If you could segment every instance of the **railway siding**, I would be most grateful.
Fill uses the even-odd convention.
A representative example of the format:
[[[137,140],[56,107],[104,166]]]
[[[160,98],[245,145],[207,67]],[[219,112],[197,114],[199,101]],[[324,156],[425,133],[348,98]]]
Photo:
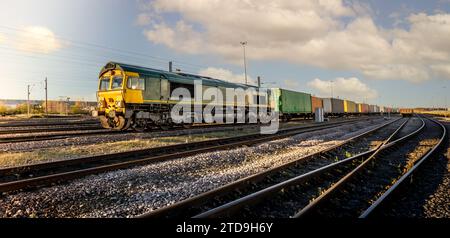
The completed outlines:
[[[401,189],[401,192],[396,193],[394,196],[396,202],[385,205],[381,210],[373,215],[378,218],[385,217],[414,218],[450,218],[450,137],[447,135],[447,141],[437,155],[430,158],[430,161],[424,164],[413,177],[411,183]],[[448,133],[450,130],[450,122],[443,120],[441,121],[446,127]]]
[[[400,145],[391,143],[395,146],[387,146],[374,157],[367,160],[329,189],[322,195],[300,211],[296,216],[333,217],[366,217],[384,209],[380,208],[388,200],[393,203],[392,195],[399,191],[400,186],[405,186],[405,180],[412,170],[408,169],[408,162],[414,161],[416,167],[421,165],[423,160],[423,156],[428,156],[428,151],[432,151],[440,142],[442,138],[446,133],[440,124],[425,118],[425,125],[423,130],[413,137],[407,139],[406,143]],[[435,140],[434,143],[423,143],[429,140]]]

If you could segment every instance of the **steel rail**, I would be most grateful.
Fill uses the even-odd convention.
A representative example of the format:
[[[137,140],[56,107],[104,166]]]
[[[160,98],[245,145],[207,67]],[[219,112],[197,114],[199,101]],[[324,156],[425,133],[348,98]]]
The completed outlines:
[[[419,134],[423,130],[425,126],[425,122],[422,118],[418,118],[422,121],[422,125],[416,130],[409,134],[379,148],[376,153],[371,156],[362,163],[357,166],[357,167],[347,174],[336,183],[332,186],[326,190],[326,192],[322,194],[305,207],[298,212],[292,217],[297,218],[304,217],[310,214],[322,204],[334,193],[340,188],[348,181],[354,176],[365,168],[370,162],[374,160],[376,154],[380,153],[380,152],[398,145],[408,139]]]
[[[53,127],[47,128],[42,128],[22,129],[2,130],[0,130],[0,135],[11,134],[25,134],[32,133],[51,132],[57,132],[61,131],[62,132],[71,131],[90,130],[103,129],[100,125],[96,126],[97,125],[93,125],[91,126],[75,127],[71,127],[51,128]]]
[[[370,207],[365,210],[358,218],[367,218],[376,211],[379,210],[382,205],[385,204],[395,191],[398,191],[398,188],[405,184],[405,181],[413,175],[415,171],[419,170],[421,165],[427,161],[437,150],[439,148],[444,144],[444,141],[447,136],[447,130],[445,126],[440,122],[430,118],[427,118],[441,127],[443,132],[441,137],[437,144],[429,151],[420,158],[414,162],[414,166],[411,168],[404,174],[385,192],[374,202],[372,203]]]
[[[127,132],[117,131],[113,131],[106,129],[92,129],[92,131],[83,131],[61,134],[48,134],[32,135],[22,136],[8,137],[0,138],[0,144],[13,143],[21,143],[26,142],[43,141],[52,140],[65,139],[70,138],[76,136],[102,135],[107,134],[112,134],[125,133]]]
[[[92,128],[90,132],[88,128],[84,129],[86,131],[81,131],[77,132],[77,130],[83,130],[83,129],[71,129],[66,131],[76,131],[71,133],[63,134],[51,134],[29,135],[22,136],[4,137],[0,137],[0,144],[11,143],[18,143],[27,142],[42,141],[63,139],[67,139],[75,136],[79,136],[102,135],[134,133],[135,134],[163,132],[167,130],[159,129],[146,132],[135,132],[131,130],[123,131],[117,131],[109,129],[97,128]],[[166,131],[174,132],[175,131],[193,131],[197,129],[217,128],[236,127],[255,127],[259,125],[255,124],[245,125],[227,124],[210,124],[206,125],[196,125],[190,128],[176,127]],[[59,130],[54,127],[55,131],[52,132],[56,132],[60,131],[63,132],[66,130]],[[4,134],[1,130],[0,134]],[[22,131],[27,131],[26,129]],[[51,132],[50,130],[46,132]],[[34,133],[38,131],[34,131]]]
[[[39,122],[33,123],[1,123],[1,120],[0,123],[0,127],[27,127],[46,126],[56,126],[75,125],[99,125],[101,124],[97,121],[76,121],[56,122],[47,122],[43,123]]]

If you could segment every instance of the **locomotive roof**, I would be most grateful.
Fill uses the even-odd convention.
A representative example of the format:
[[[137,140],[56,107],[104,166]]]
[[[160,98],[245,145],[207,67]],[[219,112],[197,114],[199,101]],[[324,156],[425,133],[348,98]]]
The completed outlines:
[[[162,75],[170,81],[173,82],[187,84],[193,84],[195,80],[202,80],[202,84],[208,86],[219,86],[227,88],[247,88],[251,87],[256,88],[255,86],[246,85],[242,84],[228,82],[223,80],[197,75],[182,73],[177,73],[161,70],[150,68],[132,65],[114,62],[108,62],[102,69],[99,75],[100,76],[105,72],[112,69],[118,69],[129,72],[134,72],[140,75],[151,76],[159,78]]]

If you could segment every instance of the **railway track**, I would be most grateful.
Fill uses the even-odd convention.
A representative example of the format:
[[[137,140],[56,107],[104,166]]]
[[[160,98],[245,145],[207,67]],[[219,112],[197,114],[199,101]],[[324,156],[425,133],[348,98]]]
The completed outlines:
[[[405,173],[386,191],[374,202],[372,203],[370,207],[363,212],[360,216],[360,218],[374,217],[378,217],[383,216],[385,209],[389,209],[389,207],[393,207],[398,197],[404,188],[408,186],[413,181],[413,177],[417,174],[421,172],[421,168],[425,166],[426,163],[430,163],[431,158],[445,143],[446,136],[448,140],[448,133],[447,129],[444,125],[440,124],[443,130],[442,136],[441,137],[434,147],[426,144],[421,145],[426,152],[420,157],[413,161],[412,166],[409,170]],[[429,172],[435,172],[433,171],[426,171]]]
[[[369,158],[342,178],[319,197],[295,215],[295,217],[357,217],[364,218],[368,216],[382,204],[392,191],[396,190],[399,186],[426,159],[441,145],[446,135],[446,129],[440,122],[425,118],[423,127],[421,131],[402,143],[393,142],[380,148],[377,154]]]
[[[54,128],[47,131],[43,130],[42,132],[51,132],[52,129],[55,132],[62,132],[66,131],[68,133],[48,134],[26,135],[4,137],[0,137],[0,144],[11,143],[20,143],[25,142],[44,141],[66,139],[76,136],[87,136],[119,134],[132,133],[155,133],[167,131],[165,130],[161,129],[155,129],[151,131],[147,132],[135,132],[131,130],[125,131],[116,131],[108,129],[96,128],[90,130],[87,128],[82,128],[79,130],[86,130],[84,131],[76,131],[72,129],[65,129],[61,130]],[[195,125],[188,128],[179,127],[175,127],[169,130],[168,131],[172,132],[183,131],[190,131],[194,129],[201,129],[216,128],[237,127],[241,128],[246,127],[254,127],[259,125],[254,124],[248,125],[222,124],[202,124],[200,125]],[[10,134],[9,132],[19,133],[21,132],[30,133],[40,132],[39,129],[22,129],[24,130],[1,131],[0,129],[0,134]]]
[[[244,197],[239,198],[221,206],[206,211],[195,216],[200,218],[209,217],[224,217],[228,216],[249,217],[296,217],[301,216],[301,212],[297,213],[299,208],[307,209],[317,198],[322,196],[327,193],[329,187],[332,187],[339,179],[343,177],[361,164],[373,157],[387,144],[391,145],[405,140],[415,135],[421,131],[423,124],[422,126],[412,132],[408,131],[407,136],[399,137],[400,132],[404,131],[401,126],[396,130],[375,149],[360,153],[354,156],[337,161],[288,179],[282,179],[272,186],[261,189]]]
[[[164,132],[167,130],[160,129],[156,129],[151,131],[145,132],[136,132],[131,130],[125,131],[118,131],[107,129],[97,128],[92,130],[80,131],[69,132],[64,134],[46,134],[30,135],[26,135],[7,137],[0,137],[0,144],[9,143],[19,143],[24,142],[43,141],[52,140],[67,139],[76,136],[91,136],[100,135],[123,134],[132,133],[136,134],[149,133],[155,133]],[[166,131],[174,132],[183,131],[191,131],[195,129],[221,128],[234,127],[239,128],[250,127],[254,127],[258,125],[245,125],[223,124],[218,125],[214,124],[209,124],[207,125],[195,125],[189,128],[177,127],[171,129]]]
[[[77,125],[99,125],[99,123],[96,119],[95,121],[91,120],[89,121],[66,121],[46,122],[35,122],[29,123],[31,122],[22,123],[18,122],[20,123],[15,122],[11,123],[7,122],[8,123],[1,123],[0,121],[0,128],[9,127],[30,127],[49,126],[58,126]]]
[[[40,128],[20,129],[16,129],[0,130],[0,135],[13,134],[25,134],[32,133],[53,132],[59,132],[87,130],[97,130],[104,129],[98,125],[93,124],[92,126],[88,126],[70,127],[58,127]]]
[[[406,123],[406,119],[399,119],[384,124],[362,134],[344,141],[332,147],[288,163],[236,181],[218,188],[187,199],[166,207],[158,209],[149,213],[139,216],[145,218],[152,217],[191,217],[232,201],[270,186],[280,181],[294,177],[309,170],[330,164],[338,160],[344,159],[353,153],[359,154],[363,150],[373,151],[372,146],[378,147],[377,142],[384,140],[391,133],[401,127]]]
[[[361,122],[369,119],[356,120],[290,128],[280,130],[277,134],[271,135],[262,135],[258,133],[248,135],[198,142],[182,144],[125,152],[89,157],[23,166],[11,168],[0,169],[0,192],[5,192],[27,188],[31,188],[60,181],[65,181],[93,174],[145,164],[179,158],[207,152],[257,144],[268,141],[284,138],[298,134],[330,128],[345,124]]]
[[[135,132],[131,130],[125,131],[117,131],[108,129],[98,128],[94,128],[90,129],[86,128],[74,129],[65,129],[61,130],[56,128],[51,128],[55,132],[62,131],[60,132],[68,131],[64,134],[46,134],[30,135],[26,135],[7,137],[0,137],[0,144],[9,143],[16,143],[37,141],[56,140],[63,139],[67,139],[75,136],[106,135],[115,134],[138,133],[150,133],[161,132],[166,131],[161,129],[156,129],[152,131],[148,132]],[[224,124],[222,125],[197,125],[187,129],[180,127],[173,128],[169,131],[180,131],[196,129],[201,129],[223,127],[237,127],[236,125],[230,124]],[[24,132],[32,133],[40,131],[27,130],[25,128]],[[7,134],[5,133],[0,130],[0,134]],[[238,125],[242,127],[249,125]],[[12,130],[18,134],[17,130]],[[254,126],[253,124],[249,126]],[[49,130],[45,132],[50,132]]]
[[[428,119],[424,119],[424,124],[421,131],[402,143],[393,142],[380,148],[377,154],[371,157],[362,163],[343,177],[319,197],[295,215],[295,217],[367,217],[384,199],[390,192],[398,187],[397,183],[401,180],[403,176],[409,174],[411,170],[410,166],[420,162],[425,156],[429,156],[442,142],[441,138],[445,136],[446,132],[445,128],[439,122]]]
[[[86,131],[80,131],[70,132],[62,134],[48,134],[26,135],[22,136],[4,137],[0,138],[0,144],[11,143],[20,143],[25,142],[42,141],[50,140],[67,139],[76,136],[102,135],[108,134],[129,133],[131,132],[112,131],[107,129],[101,129],[87,130],[86,128]]]

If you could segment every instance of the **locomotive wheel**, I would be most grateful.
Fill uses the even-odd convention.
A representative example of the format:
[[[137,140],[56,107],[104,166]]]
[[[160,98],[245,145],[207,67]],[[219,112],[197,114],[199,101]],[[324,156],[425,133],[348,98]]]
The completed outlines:
[[[121,130],[126,127],[124,126],[127,124],[126,119],[122,116],[118,116],[113,119],[111,120],[110,121],[112,129],[117,130]]]
[[[100,122],[103,128],[108,129],[110,129],[111,128],[108,122],[108,119],[104,116],[99,116]]]

